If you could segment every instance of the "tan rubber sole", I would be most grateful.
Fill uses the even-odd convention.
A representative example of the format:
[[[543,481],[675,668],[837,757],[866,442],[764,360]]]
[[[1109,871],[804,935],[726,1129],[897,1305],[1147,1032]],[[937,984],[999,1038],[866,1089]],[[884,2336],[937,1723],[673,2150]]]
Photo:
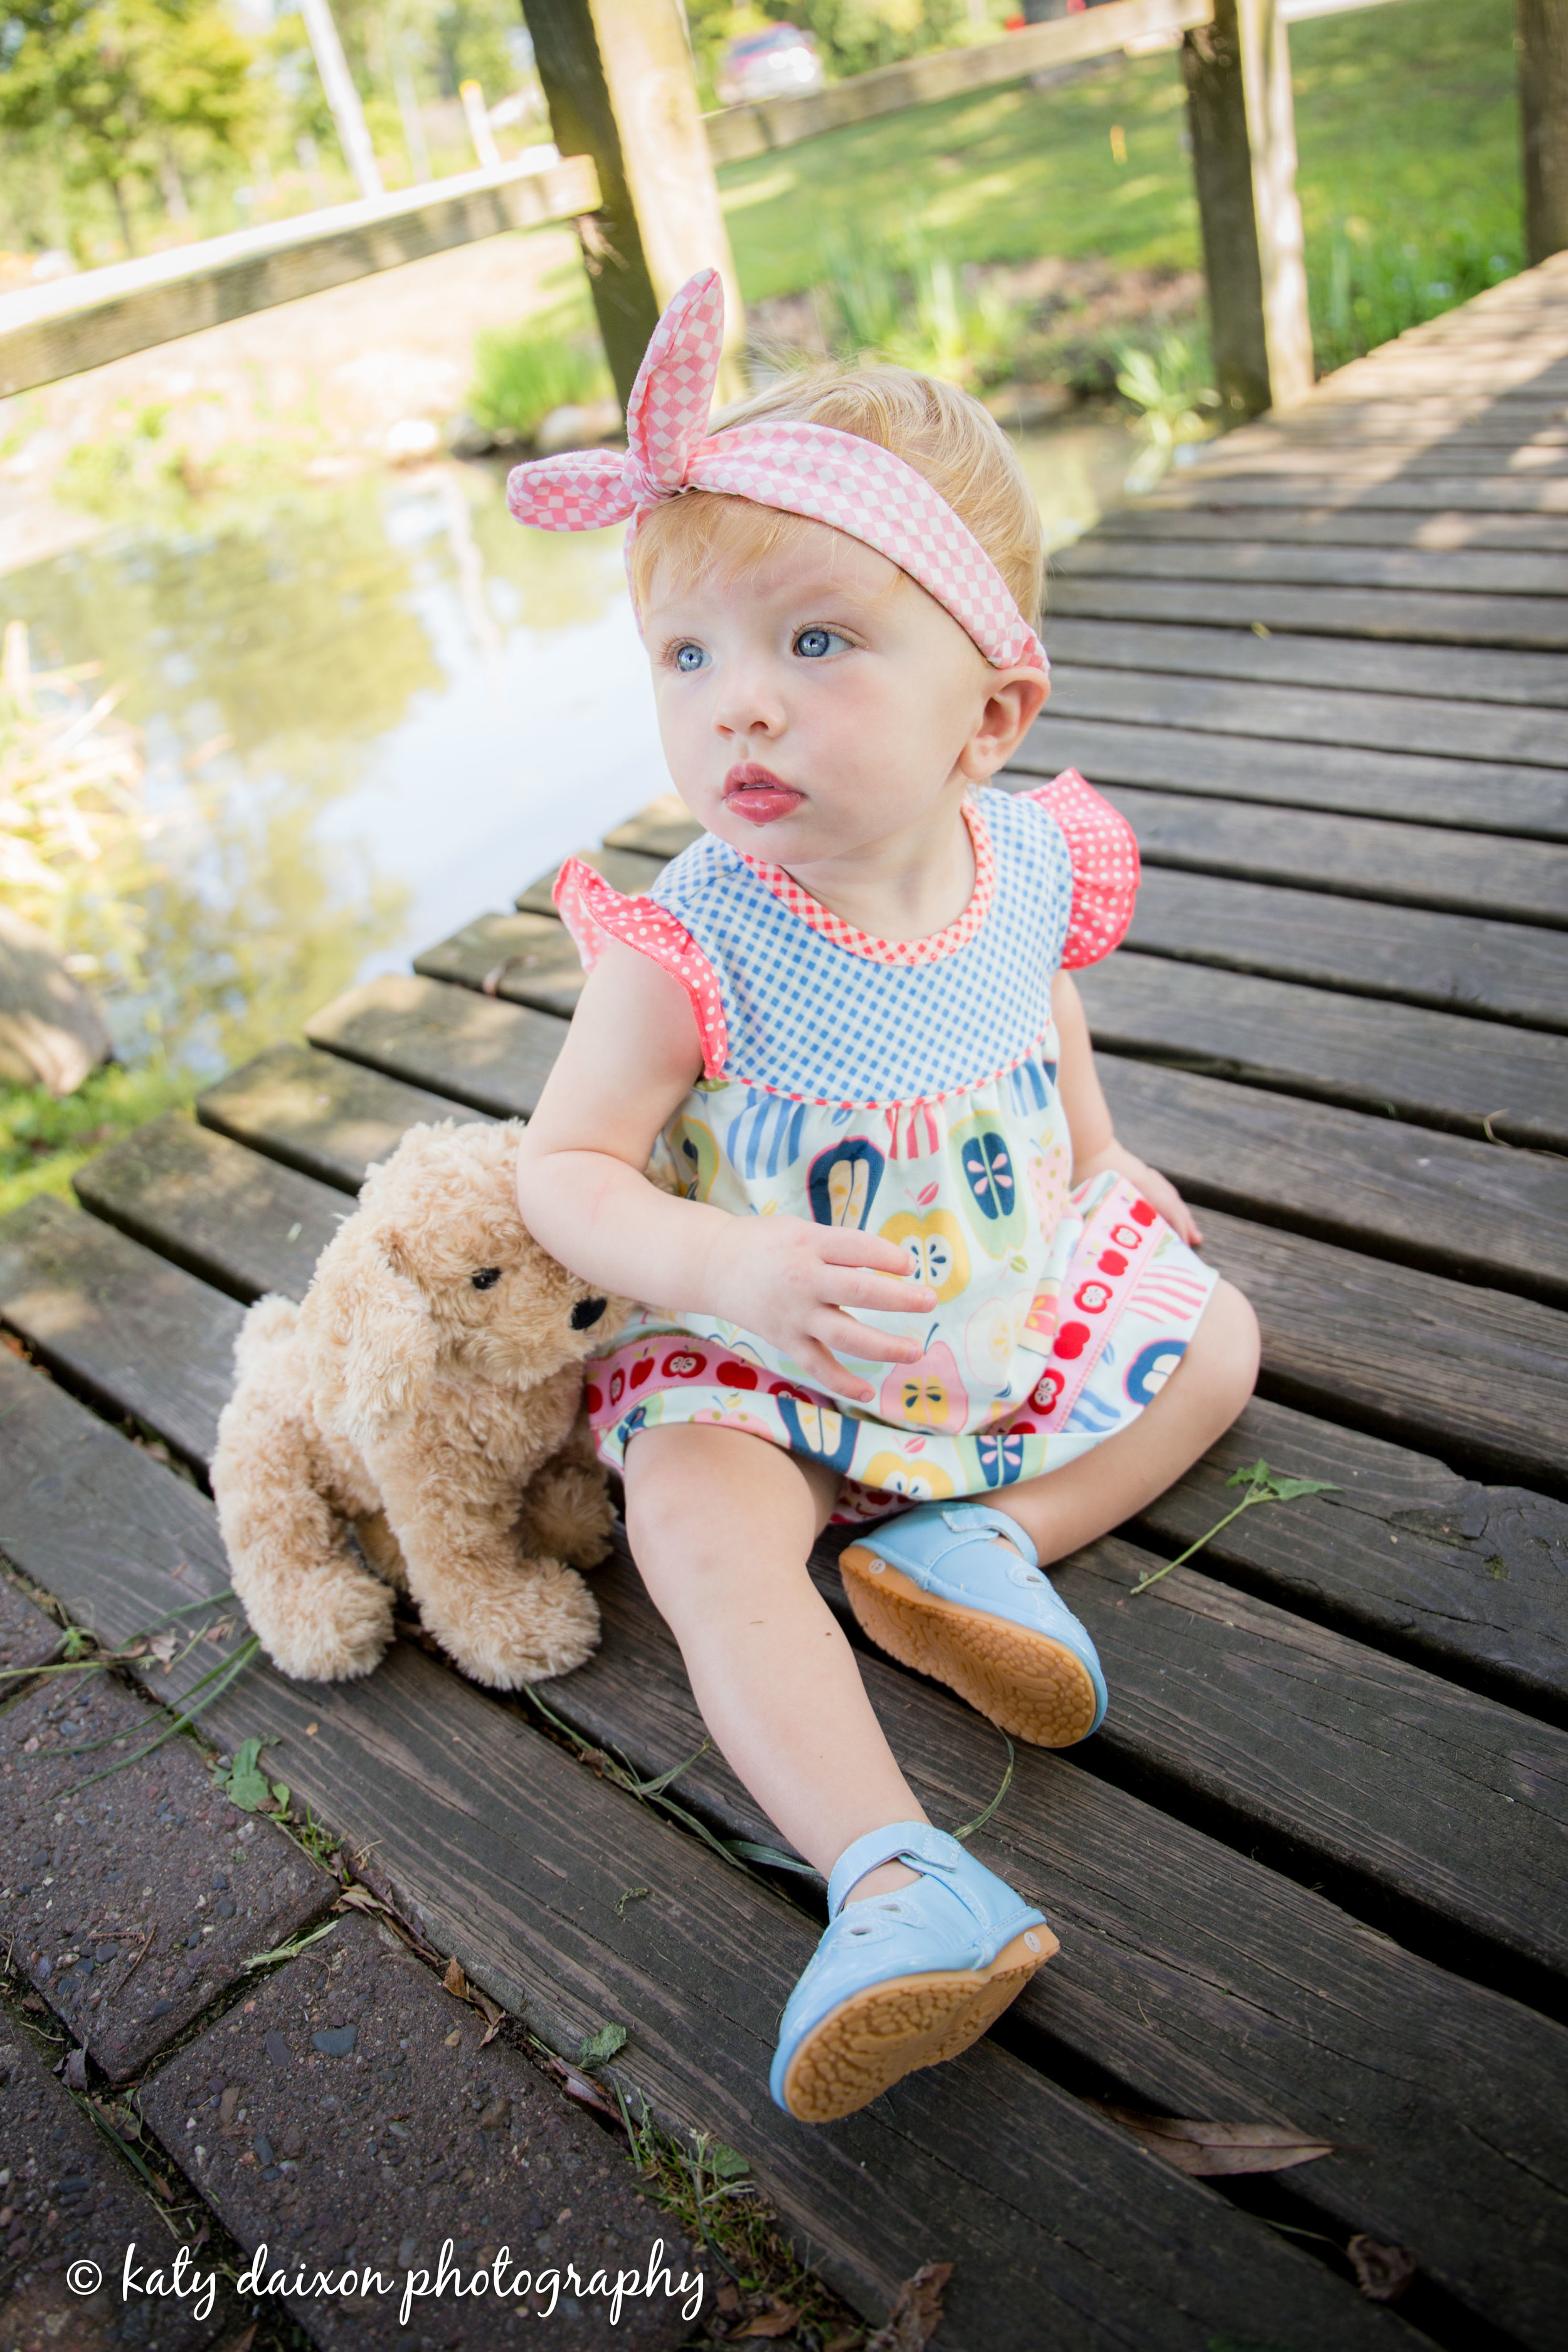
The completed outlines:
[[[1081,1661],[1068,1647],[1047,1637],[925,1592],[903,1573],[858,1544],[844,1551],[839,1565],[855,1618],[872,1641],[900,1663],[945,1684],[1001,1729],[1027,1743],[1057,1748],[1073,1744],[1089,1735],[1099,1703],[1092,1680]]]
[[[805,2123],[822,2124],[844,2117],[865,2106],[910,2073],[958,2056],[984,2032],[1058,1948],[1058,1938],[1042,1926],[1016,1937],[986,1970],[933,1971],[892,1980],[853,1996],[825,2018],[797,2050],[784,2075],[784,2098],[790,2112]]]

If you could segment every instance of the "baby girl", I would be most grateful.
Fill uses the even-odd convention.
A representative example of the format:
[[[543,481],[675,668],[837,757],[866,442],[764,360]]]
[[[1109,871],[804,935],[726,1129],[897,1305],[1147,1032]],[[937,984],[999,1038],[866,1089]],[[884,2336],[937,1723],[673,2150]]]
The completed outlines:
[[[591,974],[520,1154],[520,1206],[539,1240],[595,1286],[647,1300],[590,1369],[589,1406],[601,1456],[624,1471],[628,1540],[718,1747],[784,1837],[828,1878],[828,1928],[784,2011],[771,2085],[781,2105],[813,2123],[852,2113],[909,2072],[966,2049],[1057,1948],[1042,1915],[924,1817],[868,1700],[849,1643],[807,1573],[807,1555],[830,1519],[856,1529],[840,1564],[851,1608],[869,1639],[1025,1740],[1062,1747],[1095,1730],[1107,1704],[1094,1644],[1041,1570],[1144,1507],[1212,1444],[1252,1391],[1258,1340],[1247,1302],[1193,1255],[1201,1236],[1176,1190],[1115,1139],[1069,969],[1107,956],[1130,922],[1139,863],[1127,824],[1073,772],[1030,793],[991,789],[1047,698],[1038,514],[1006,437],[966,394],[892,367],[795,375],[707,425],[722,320],[716,274],[692,278],[662,319],[628,405],[628,454],[571,455],[518,467],[510,499],[520,520],[557,530],[631,520],[627,562],[672,778],[704,832],[644,898],[624,898],[579,861],[563,869],[556,898]]]

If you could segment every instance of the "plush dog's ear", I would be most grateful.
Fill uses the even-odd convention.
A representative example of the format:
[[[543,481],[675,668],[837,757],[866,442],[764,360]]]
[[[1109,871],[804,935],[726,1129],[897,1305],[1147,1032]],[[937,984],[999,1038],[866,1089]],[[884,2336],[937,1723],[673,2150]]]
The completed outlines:
[[[391,1260],[383,1237],[371,1227],[358,1229],[345,1227],[331,1250],[324,1337],[335,1359],[346,1418],[356,1439],[370,1434],[411,1404],[434,1374],[438,1349],[436,1327],[421,1291]],[[330,1271],[324,1258],[318,1278]]]

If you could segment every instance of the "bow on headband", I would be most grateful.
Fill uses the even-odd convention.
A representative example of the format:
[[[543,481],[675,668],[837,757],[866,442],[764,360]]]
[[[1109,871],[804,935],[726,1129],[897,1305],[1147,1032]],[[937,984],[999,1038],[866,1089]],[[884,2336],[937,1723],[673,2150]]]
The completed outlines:
[[[876,549],[910,575],[958,621],[994,667],[1049,668],[1044,649],[984,549],[936,489],[904,458],[857,436],[813,423],[769,419],[705,435],[723,336],[723,295],[716,269],[700,270],[678,291],[659,320],[632,391],[626,415],[628,451],[571,452],[518,466],[509,478],[508,505],[518,520],[552,530],[586,530],[640,517],[658,502],[691,488],[723,493],[821,521]]]

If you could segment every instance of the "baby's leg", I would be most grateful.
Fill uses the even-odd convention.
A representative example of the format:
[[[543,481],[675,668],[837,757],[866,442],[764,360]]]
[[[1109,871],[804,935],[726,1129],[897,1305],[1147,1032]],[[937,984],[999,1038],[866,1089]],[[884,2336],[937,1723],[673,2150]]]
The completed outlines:
[[[854,1839],[885,1825],[926,1818],[894,1759],[871,1707],[850,1644],[806,1572],[807,1557],[832,1508],[837,1478],[761,1439],[715,1426],[690,1424],[645,1430],[633,1436],[626,1459],[626,1523],[632,1551],[653,1600],[679,1643],[702,1717],[732,1769],[786,1840],[825,1875]],[[856,1891],[862,1898],[909,1881],[910,1872],[890,1864],[864,1878]]]
[[[1131,1517],[1174,1484],[1235,1420],[1254,1391],[1258,1363],[1258,1330],[1252,1307],[1242,1294],[1223,1279],[1212,1293],[1176,1371],[1134,1423],[1065,1467],[981,1498],[1020,1523],[1035,1543],[1042,1565],[1059,1559]]]

